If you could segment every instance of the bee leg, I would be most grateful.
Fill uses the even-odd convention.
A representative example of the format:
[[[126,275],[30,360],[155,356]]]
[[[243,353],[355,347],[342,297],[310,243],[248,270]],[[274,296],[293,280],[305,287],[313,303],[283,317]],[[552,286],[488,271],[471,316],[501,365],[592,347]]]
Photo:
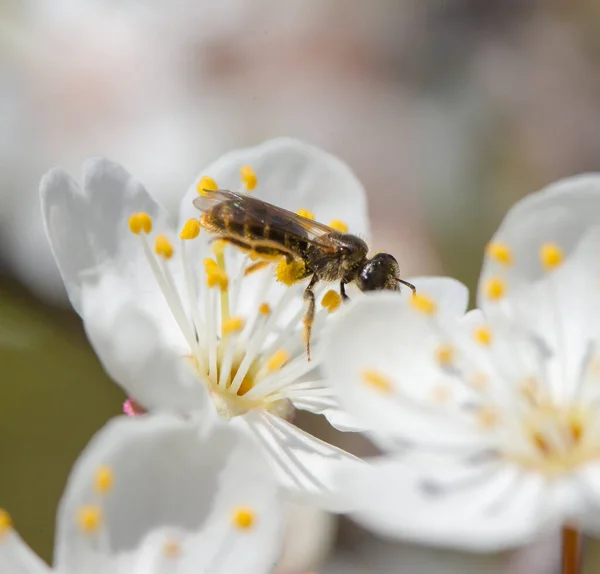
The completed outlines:
[[[313,290],[314,285],[319,281],[318,275],[314,274],[311,279],[303,294],[304,301],[308,301],[308,308],[305,314],[303,322],[304,326],[304,340],[306,345],[306,349],[308,361],[310,361],[310,342],[315,313],[315,296]]]
[[[340,283],[340,294],[342,298],[344,301],[348,301],[349,299],[345,291],[345,283],[346,282],[342,281]]]

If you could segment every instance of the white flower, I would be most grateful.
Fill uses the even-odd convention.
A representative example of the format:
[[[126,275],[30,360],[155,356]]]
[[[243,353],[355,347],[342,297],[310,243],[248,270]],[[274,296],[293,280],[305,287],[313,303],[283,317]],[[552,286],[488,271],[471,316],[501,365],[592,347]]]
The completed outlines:
[[[401,299],[389,294],[376,294],[358,301],[331,325],[324,369],[347,411],[368,427],[388,454],[367,467],[342,474],[347,497],[362,503],[356,517],[383,534],[440,545],[482,551],[528,543],[540,534],[568,524],[597,531],[600,526],[597,510],[600,503],[600,232],[600,177],[588,176],[565,180],[515,205],[489,245],[480,284],[480,308],[462,318],[423,289],[415,299]]]
[[[0,571],[9,574],[38,574],[55,571],[61,574],[133,574],[190,573],[231,574],[240,572],[257,574],[271,572],[281,550],[283,524],[278,490],[257,447],[242,432],[225,425],[204,428],[168,414],[132,419],[121,417],[110,422],[94,437],[74,466],[58,510],[54,568],[50,568],[38,558],[13,529],[9,514],[0,508]]]
[[[212,237],[198,229],[199,212],[192,205],[199,188],[218,185],[226,189],[239,189],[243,183],[259,198],[293,210],[307,209],[324,223],[336,219],[360,235],[368,232],[363,189],[343,162],[315,148],[293,140],[279,138],[257,147],[231,152],[204,170],[181,202],[179,225],[172,227],[167,216],[138,182],[120,167],[106,160],[91,160],[84,168],[84,191],[63,170],[54,169],[44,178],[41,188],[44,216],[50,241],[73,306],[81,316],[89,338],[108,373],[142,406],[151,411],[171,409],[200,418],[217,414],[250,432],[269,454],[274,467],[290,489],[319,493],[327,492],[329,471],[339,460],[350,458],[346,453],[307,434],[291,424],[295,408],[323,414],[339,428],[351,428],[350,421],[339,411],[333,392],[323,384],[317,370],[322,354],[318,338],[328,316],[341,302],[333,291],[322,298],[327,286],[320,286],[316,293],[318,306],[312,337],[312,361],[308,362],[302,334],[305,308],[301,297],[306,281],[287,288],[276,281],[274,265],[256,270],[254,261],[234,248],[208,244]]]

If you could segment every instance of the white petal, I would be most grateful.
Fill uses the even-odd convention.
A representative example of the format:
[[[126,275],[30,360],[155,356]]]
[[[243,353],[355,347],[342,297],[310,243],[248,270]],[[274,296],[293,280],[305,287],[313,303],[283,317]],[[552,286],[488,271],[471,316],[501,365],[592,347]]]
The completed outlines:
[[[205,386],[196,376],[189,356],[190,350],[181,340],[175,341],[169,338],[169,322],[160,323],[134,302],[117,300],[124,293],[86,289],[83,308],[84,326],[89,339],[105,369],[112,379],[147,410],[164,409],[174,409],[184,412],[204,409],[209,401]]]
[[[334,512],[346,511],[353,506],[348,500],[341,500],[337,488],[334,484],[334,476],[342,464],[353,466],[364,465],[363,461],[340,449],[318,439],[287,422],[270,414],[250,413],[239,419],[266,453],[280,483],[297,502],[315,505]]]
[[[406,462],[382,458],[373,462],[371,466],[342,472],[338,478],[345,489],[345,495],[358,503],[360,508],[353,516],[359,521],[382,535],[441,546],[460,548],[476,551],[494,551],[531,542],[541,531],[550,530],[560,524],[562,517],[554,516],[546,510],[544,479],[533,474],[521,473],[518,469],[505,465],[485,471],[476,467],[467,468],[442,462],[437,465],[430,460],[421,465],[419,459],[412,458]],[[429,483],[438,480],[447,485],[446,489],[435,490]]]
[[[164,220],[165,216],[143,187],[120,166],[105,159],[95,158],[84,163],[84,192],[65,171],[56,168],[47,173],[42,180],[40,190],[45,225],[52,248],[72,303],[77,311],[80,307],[79,291],[82,273],[122,256],[135,239],[128,230],[128,218],[135,212],[147,212],[154,218]]]
[[[56,565],[68,572],[84,572],[87,564],[103,556],[110,557],[112,564],[136,552],[138,565],[141,558],[155,564],[160,557],[148,543],[149,537],[155,539],[168,529],[178,533],[182,554],[179,559],[193,570],[200,571],[220,544],[237,542],[235,531],[232,538],[231,514],[237,505],[254,508],[260,520],[250,536],[261,549],[249,564],[251,573],[255,564],[274,560],[279,550],[281,539],[278,533],[281,529],[277,492],[265,467],[265,463],[250,440],[230,425],[220,425],[200,431],[199,425],[166,415],[156,415],[132,419],[123,417],[112,421],[94,437],[75,465],[59,508],[57,528]],[[74,518],[81,505],[100,504],[104,517],[104,539],[91,540],[78,529]],[[94,491],[94,475],[100,465],[112,468],[114,475],[114,486],[110,492],[100,495]],[[232,550],[241,550],[244,544],[237,544]]]
[[[0,534],[0,572],[8,574],[43,574],[50,573],[51,569],[33,551],[20,537],[15,531],[10,531]]]
[[[313,212],[317,220],[326,223],[334,219],[340,219],[347,224],[351,233],[367,237],[369,232],[365,194],[363,187],[346,164],[339,159],[318,148],[297,140],[286,137],[267,141],[261,145],[229,152],[202,171],[183,199],[180,212],[180,223],[198,215],[192,204],[193,199],[197,196],[196,185],[202,176],[211,176],[220,188],[236,191],[241,188],[240,167],[248,165],[255,170],[259,184],[252,193],[257,198],[295,212],[303,208]]]
[[[547,187],[538,193],[527,196],[512,207],[493,237],[491,242],[504,244],[512,250],[514,265],[504,268],[487,257],[484,262],[479,287],[479,305],[483,307],[487,303],[480,290],[490,276],[501,274],[507,279],[511,289],[540,277],[544,273],[539,258],[539,250],[542,244],[549,242],[557,243],[568,255],[585,233],[592,227],[600,224],[600,176],[596,174],[587,174],[561,180]]]
[[[438,383],[453,384],[452,390],[461,390],[456,381],[448,380],[434,360],[436,350],[440,343],[440,332],[453,332],[460,322],[454,313],[449,313],[450,324],[445,325],[442,317],[437,321],[414,310],[408,300],[400,298],[394,293],[375,293],[349,306],[329,327],[325,335],[324,373],[327,381],[332,385],[343,408],[367,428],[379,434],[387,434],[389,439],[422,443],[435,447],[454,445],[462,448],[481,447],[488,440],[462,419],[451,415],[435,404],[430,393]],[[385,376],[393,387],[388,393],[365,383],[364,372],[373,370]]]

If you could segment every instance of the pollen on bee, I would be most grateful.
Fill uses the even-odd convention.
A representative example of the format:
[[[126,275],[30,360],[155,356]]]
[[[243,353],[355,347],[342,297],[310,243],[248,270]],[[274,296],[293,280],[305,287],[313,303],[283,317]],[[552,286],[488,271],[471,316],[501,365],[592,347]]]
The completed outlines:
[[[244,318],[239,316],[235,316],[230,318],[223,322],[222,329],[223,334],[226,335],[241,332],[245,324]]]
[[[324,295],[321,301],[322,306],[327,308],[328,312],[332,313],[339,308],[342,302],[342,298],[339,293],[333,290],[328,290]]]
[[[495,276],[488,279],[484,286],[484,292],[487,298],[494,301],[498,301],[505,295],[507,288],[505,280],[500,277]]]
[[[79,507],[77,514],[77,523],[81,531],[87,534],[95,533],[101,525],[102,521],[102,514],[101,510],[98,506],[90,505]]]
[[[232,522],[235,527],[240,530],[249,530],[255,525],[256,521],[256,515],[253,509],[249,507],[239,507],[233,510],[232,517]]]
[[[244,166],[240,168],[241,179],[247,190],[251,191],[255,189],[257,185],[257,178],[256,174],[254,170],[251,166]]]
[[[94,486],[96,491],[102,494],[105,494],[111,490],[112,490],[114,483],[114,474],[112,468],[106,465],[102,465],[97,468],[95,473],[94,480]]]
[[[287,286],[291,286],[304,276],[305,269],[305,265],[303,261],[294,259],[290,264],[285,259],[281,259],[276,269],[275,275],[277,280]]]
[[[202,196],[202,195],[206,195],[206,192],[213,191],[217,191],[219,188],[214,179],[208,176],[202,176],[196,187],[197,193]]]
[[[307,219],[314,220],[315,216],[313,212],[309,210],[305,209],[301,209],[297,211],[297,215],[298,215]]]
[[[194,218],[189,218],[186,222],[180,233],[180,239],[185,240],[190,240],[194,239],[199,236],[200,230],[200,224],[198,220]]]
[[[0,536],[1,536],[9,532],[13,528],[13,524],[12,519],[9,513],[4,509],[0,508]]]
[[[426,295],[421,293],[414,293],[412,297],[409,298],[409,302],[413,308],[422,313],[428,315],[433,315],[437,310],[437,303],[433,299]]]
[[[348,231],[348,225],[343,221],[339,219],[332,219],[334,220],[330,221],[328,225],[332,228],[342,233],[347,233]]]
[[[290,357],[290,355],[285,349],[280,349],[273,354],[267,361],[267,368],[269,372],[275,372],[279,370],[286,364]]]
[[[555,243],[545,243],[540,247],[539,256],[543,267],[546,271],[550,271],[561,265],[564,259],[564,251]]]
[[[259,312],[262,316],[263,315],[267,316],[271,314],[271,308],[269,304],[265,302],[264,302],[260,304],[259,308]]]
[[[438,364],[442,367],[447,367],[451,366],[454,362],[455,356],[455,348],[448,344],[442,344],[436,349],[435,356],[436,360]]]
[[[491,331],[487,326],[482,325],[477,327],[473,332],[473,336],[476,342],[483,346],[490,346],[493,339]]]
[[[362,380],[366,385],[383,394],[389,394],[393,393],[394,389],[393,383],[384,375],[378,371],[371,369],[367,369],[362,372]]]
[[[152,220],[151,216],[147,213],[143,212],[139,212],[131,215],[128,221],[129,228],[132,233],[138,235],[142,232],[149,234],[152,230]]]
[[[510,248],[507,244],[499,242],[492,242],[487,245],[486,250],[487,255],[492,259],[498,263],[504,266],[511,266],[513,263],[513,257],[512,252]]]
[[[158,235],[155,240],[155,253],[160,256],[164,257],[166,260],[171,259],[174,253],[173,247],[167,236],[163,234],[164,235]]]

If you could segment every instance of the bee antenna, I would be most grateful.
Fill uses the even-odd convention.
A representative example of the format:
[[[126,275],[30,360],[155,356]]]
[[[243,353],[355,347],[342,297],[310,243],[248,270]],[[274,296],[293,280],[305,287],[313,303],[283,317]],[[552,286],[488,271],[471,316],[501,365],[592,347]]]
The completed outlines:
[[[402,284],[408,287],[412,290],[414,296],[415,294],[416,296],[416,287],[411,283],[402,279],[398,278],[396,278],[397,281]]]

